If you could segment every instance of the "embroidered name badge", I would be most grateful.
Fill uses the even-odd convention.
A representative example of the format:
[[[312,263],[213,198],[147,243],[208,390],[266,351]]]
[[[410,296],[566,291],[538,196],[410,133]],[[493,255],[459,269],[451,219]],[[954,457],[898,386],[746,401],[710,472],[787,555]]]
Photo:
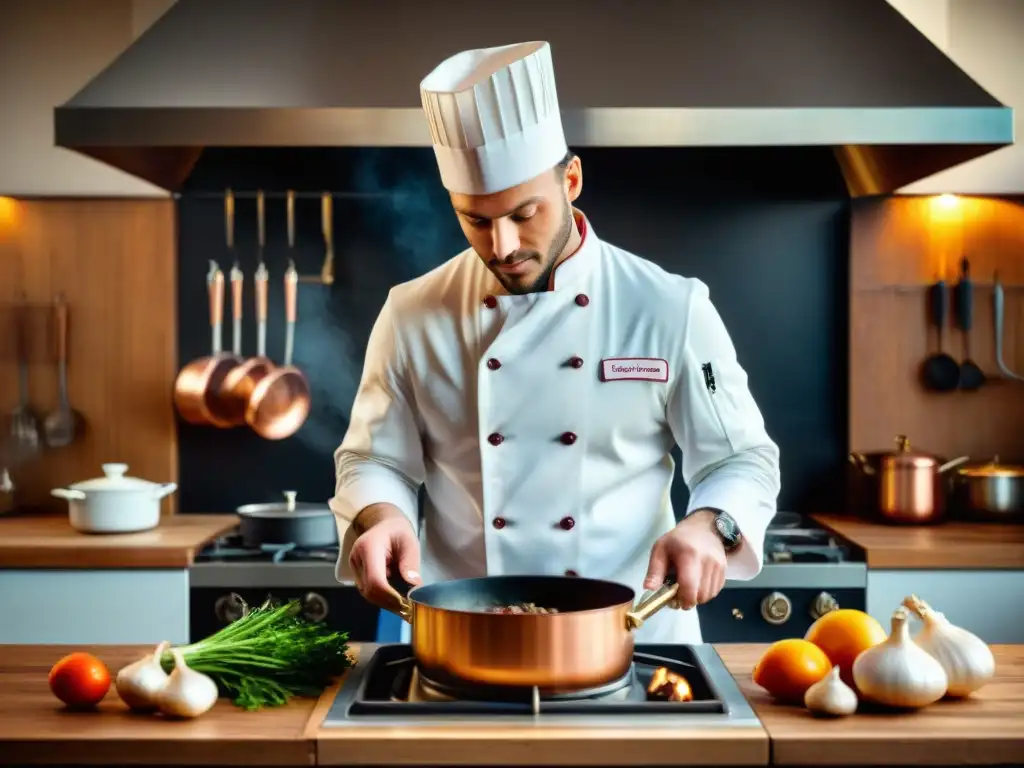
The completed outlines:
[[[667,360],[656,358],[610,358],[601,360],[601,380],[606,382],[632,380],[667,382],[669,373]]]

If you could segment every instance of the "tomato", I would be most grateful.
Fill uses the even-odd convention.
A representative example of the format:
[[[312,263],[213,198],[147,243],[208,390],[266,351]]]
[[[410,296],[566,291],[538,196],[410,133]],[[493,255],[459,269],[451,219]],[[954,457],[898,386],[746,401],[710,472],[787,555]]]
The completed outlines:
[[[70,707],[77,708],[93,706],[101,701],[110,689],[111,677],[109,671],[102,661],[90,654],[82,652],[76,652],[63,657],[51,668],[48,678],[50,689],[56,697]]]

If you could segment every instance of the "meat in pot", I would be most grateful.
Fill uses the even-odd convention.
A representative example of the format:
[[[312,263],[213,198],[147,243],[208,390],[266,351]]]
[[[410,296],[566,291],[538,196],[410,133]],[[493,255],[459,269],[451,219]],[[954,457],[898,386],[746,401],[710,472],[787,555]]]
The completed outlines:
[[[514,604],[488,607],[484,611],[489,613],[510,614],[554,614],[558,613],[558,609],[541,607],[531,602],[520,602]]]

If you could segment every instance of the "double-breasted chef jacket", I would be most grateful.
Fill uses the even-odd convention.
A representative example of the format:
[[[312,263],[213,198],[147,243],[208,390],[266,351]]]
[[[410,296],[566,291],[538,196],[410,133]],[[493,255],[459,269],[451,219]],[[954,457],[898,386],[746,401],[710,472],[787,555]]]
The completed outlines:
[[[641,592],[653,543],[676,524],[669,492],[675,469],[670,451],[676,442],[681,447],[681,474],[690,489],[689,512],[701,508],[724,510],[736,520],[746,543],[729,558],[727,579],[749,580],[761,570],[765,529],[775,513],[779,487],[778,448],[768,435],[731,340],[703,282],[670,274],[651,262],[601,240],[581,211],[573,210],[584,237],[580,248],[555,269],[551,291],[510,296],[471,248],[417,279],[392,287],[372,331],[347,433],[335,456],[337,484],[333,500],[342,546],[337,578],[349,580],[348,554],[355,537],[349,523],[368,505],[387,501],[400,509],[419,531],[422,582],[506,574],[567,575],[613,580]],[[666,609],[637,629],[637,643],[700,643],[701,635],[696,611]],[[418,489],[424,483],[426,495],[422,525],[418,519]]]

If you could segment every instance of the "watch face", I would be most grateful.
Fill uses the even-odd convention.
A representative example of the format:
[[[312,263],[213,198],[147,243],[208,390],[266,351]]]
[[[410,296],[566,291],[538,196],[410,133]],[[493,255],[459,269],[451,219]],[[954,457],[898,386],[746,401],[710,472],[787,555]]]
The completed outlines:
[[[738,528],[734,520],[726,514],[720,514],[715,519],[715,527],[725,541],[727,545],[736,545],[738,538]]]

